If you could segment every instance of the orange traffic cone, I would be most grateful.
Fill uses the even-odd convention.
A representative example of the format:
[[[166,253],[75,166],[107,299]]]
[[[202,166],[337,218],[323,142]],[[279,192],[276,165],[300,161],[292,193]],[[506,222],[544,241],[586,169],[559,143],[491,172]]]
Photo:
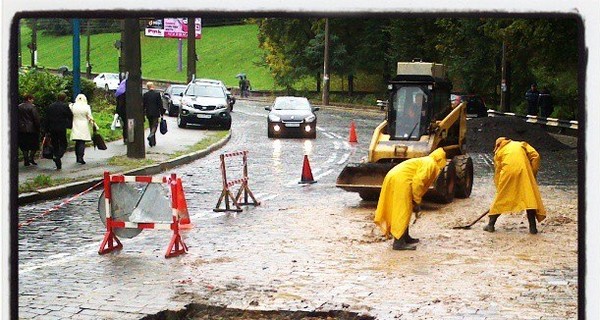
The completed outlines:
[[[181,179],[179,177],[177,180],[177,208],[179,219],[180,228],[185,229],[193,228],[190,219],[184,192]]]
[[[310,184],[318,182],[314,180],[307,155],[304,156],[303,168],[301,177],[301,181],[299,181],[299,184]]]
[[[355,129],[355,124],[353,120],[350,125],[349,142],[357,142],[357,137]]]

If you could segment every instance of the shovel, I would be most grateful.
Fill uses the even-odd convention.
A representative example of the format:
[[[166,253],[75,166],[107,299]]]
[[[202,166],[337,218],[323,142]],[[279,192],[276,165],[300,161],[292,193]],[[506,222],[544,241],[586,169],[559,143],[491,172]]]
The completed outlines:
[[[489,213],[489,209],[488,209],[479,217],[475,220],[469,224],[464,226],[458,226],[452,228],[454,229],[470,229],[471,227],[472,226],[484,217]]]

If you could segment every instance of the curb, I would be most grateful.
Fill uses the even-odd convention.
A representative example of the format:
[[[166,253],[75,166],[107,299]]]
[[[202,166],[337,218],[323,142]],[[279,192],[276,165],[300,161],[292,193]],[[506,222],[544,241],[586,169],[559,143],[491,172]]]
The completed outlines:
[[[224,146],[231,139],[231,130],[226,137],[204,149],[156,164],[134,169],[120,173],[124,175],[155,175],[168,170],[191,162],[201,158]],[[44,200],[50,200],[81,192],[104,180],[100,177],[51,187],[41,189],[36,192],[32,192],[20,194],[18,198],[18,206]]]

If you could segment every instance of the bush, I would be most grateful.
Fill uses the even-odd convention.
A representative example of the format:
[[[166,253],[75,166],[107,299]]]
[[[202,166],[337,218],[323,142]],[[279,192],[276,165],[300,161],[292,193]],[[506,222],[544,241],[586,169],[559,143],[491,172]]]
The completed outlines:
[[[63,78],[55,76],[44,70],[34,69],[30,69],[20,74],[18,81],[19,85],[19,94],[20,102],[24,101],[24,96],[31,93],[34,97],[34,104],[37,106],[41,116],[44,117],[45,106],[47,106],[55,101],[58,93],[65,90],[67,87],[67,81]]]

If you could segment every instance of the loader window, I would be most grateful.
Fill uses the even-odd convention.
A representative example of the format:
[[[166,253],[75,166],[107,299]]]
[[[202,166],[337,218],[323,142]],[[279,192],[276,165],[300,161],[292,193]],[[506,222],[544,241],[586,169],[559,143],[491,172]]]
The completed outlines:
[[[421,125],[422,120],[425,115],[427,109],[428,97],[424,90],[420,87],[416,86],[412,87],[399,87],[398,89],[393,97],[393,110],[390,118],[394,120],[393,121],[391,128],[394,132],[391,132],[392,139],[404,140],[419,139],[423,132]]]

